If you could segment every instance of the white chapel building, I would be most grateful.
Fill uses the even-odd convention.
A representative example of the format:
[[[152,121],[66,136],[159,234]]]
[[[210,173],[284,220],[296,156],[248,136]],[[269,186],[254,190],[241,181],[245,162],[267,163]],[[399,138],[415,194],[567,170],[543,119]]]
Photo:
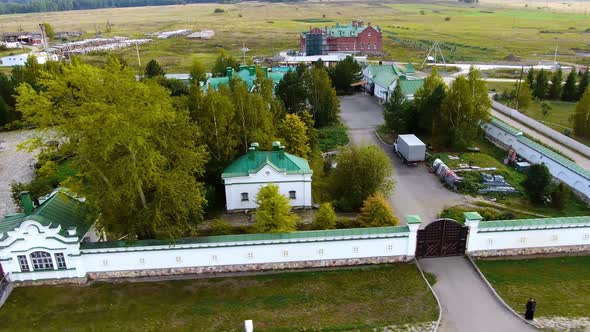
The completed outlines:
[[[289,198],[292,206],[296,208],[312,208],[311,186],[313,173],[307,160],[285,152],[285,148],[278,142],[273,142],[273,151],[260,151],[258,143],[252,143],[248,153],[236,160],[223,171],[222,178],[225,186],[226,208],[229,211],[249,210],[257,208],[256,199],[259,189],[269,184],[276,184],[279,188],[279,192]]]

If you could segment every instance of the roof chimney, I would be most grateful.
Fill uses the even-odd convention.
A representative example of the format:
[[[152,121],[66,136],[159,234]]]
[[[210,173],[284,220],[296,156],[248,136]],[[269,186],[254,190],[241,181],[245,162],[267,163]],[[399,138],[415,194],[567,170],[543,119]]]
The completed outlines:
[[[250,144],[250,146],[249,150],[252,151],[257,151],[259,148],[259,143],[255,142],[254,142]]]
[[[249,75],[252,76],[256,76],[256,67],[253,65],[248,68],[249,72]]]
[[[272,144],[273,151],[279,151],[280,149],[280,145],[281,147],[280,141],[273,141]]]
[[[233,72],[233,68],[231,67],[227,67],[226,70],[226,76],[231,80]]]
[[[268,77],[269,68],[265,66],[261,67],[261,68],[265,78],[269,78]]]
[[[23,209],[25,215],[30,215],[33,211],[33,205],[31,197],[29,192],[28,191],[24,191],[20,193],[21,202]]]

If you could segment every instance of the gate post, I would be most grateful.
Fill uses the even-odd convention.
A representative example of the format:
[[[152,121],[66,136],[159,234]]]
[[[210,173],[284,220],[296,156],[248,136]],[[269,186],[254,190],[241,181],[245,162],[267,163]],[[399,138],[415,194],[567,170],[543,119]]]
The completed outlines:
[[[465,225],[469,227],[469,231],[467,239],[466,250],[468,254],[475,245],[472,241],[476,241],[475,238],[477,236],[479,224],[483,219],[479,213],[475,212],[464,212],[465,221]]]
[[[408,215],[404,217],[406,222],[409,229],[408,245],[407,250],[406,257],[411,258],[415,257],[416,252],[418,228],[422,222],[420,216],[416,215]]]

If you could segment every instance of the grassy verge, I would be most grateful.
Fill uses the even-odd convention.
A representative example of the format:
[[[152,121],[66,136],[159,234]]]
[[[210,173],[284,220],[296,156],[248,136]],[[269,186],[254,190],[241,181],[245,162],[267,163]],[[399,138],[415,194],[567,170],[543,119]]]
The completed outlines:
[[[171,330],[214,331],[241,330],[244,319],[253,319],[257,331],[364,330],[394,324],[416,323],[435,320],[438,314],[435,299],[429,291],[415,266],[411,264],[396,264],[369,267],[310,272],[296,272],[257,276],[119,284],[97,283],[87,287],[38,287],[16,288],[0,312],[0,318],[5,326],[10,326],[12,330],[84,330],[90,326],[94,330]],[[65,314],[64,319],[48,319]],[[30,312],[37,313],[31,317]]]
[[[343,124],[335,124],[319,129],[318,132],[319,142],[320,148],[323,152],[332,150],[345,145],[349,143],[349,138],[347,133],[346,128]]]
[[[376,128],[376,131],[378,135],[384,142],[388,144],[393,145],[394,142],[396,138],[396,135],[392,130],[388,129],[385,125],[381,125]]]
[[[531,296],[537,300],[537,316],[586,317],[590,316],[590,271],[590,256],[577,257],[542,258],[521,260],[480,260],[476,263],[501,297],[517,312],[524,312],[525,303]]]

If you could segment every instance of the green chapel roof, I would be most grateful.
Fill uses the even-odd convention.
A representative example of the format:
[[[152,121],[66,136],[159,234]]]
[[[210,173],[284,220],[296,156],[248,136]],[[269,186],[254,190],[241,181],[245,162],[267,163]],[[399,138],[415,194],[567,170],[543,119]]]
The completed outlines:
[[[4,236],[6,232],[11,231],[17,228],[26,220],[34,220],[45,226],[50,226],[51,229],[61,225],[60,235],[69,236],[67,230],[74,227],[76,228],[76,236],[81,239],[89,229],[92,223],[88,221],[90,215],[87,205],[77,199],[62,191],[58,190],[51,194],[38,206],[28,216],[23,213],[7,216],[0,220],[0,234]]]
[[[313,173],[306,159],[287,153],[283,149],[279,149],[275,146],[276,149],[272,151],[265,151],[251,150],[246,154],[236,160],[226,168],[222,174],[222,178],[226,178],[246,176],[252,173],[255,173],[267,165],[269,165],[280,172],[285,172],[288,174],[311,174]]]
[[[414,95],[417,91],[419,89],[423,86],[425,80],[421,79],[413,79],[411,80],[405,79],[405,76],[402,76],[398,81],[404,95]]]

